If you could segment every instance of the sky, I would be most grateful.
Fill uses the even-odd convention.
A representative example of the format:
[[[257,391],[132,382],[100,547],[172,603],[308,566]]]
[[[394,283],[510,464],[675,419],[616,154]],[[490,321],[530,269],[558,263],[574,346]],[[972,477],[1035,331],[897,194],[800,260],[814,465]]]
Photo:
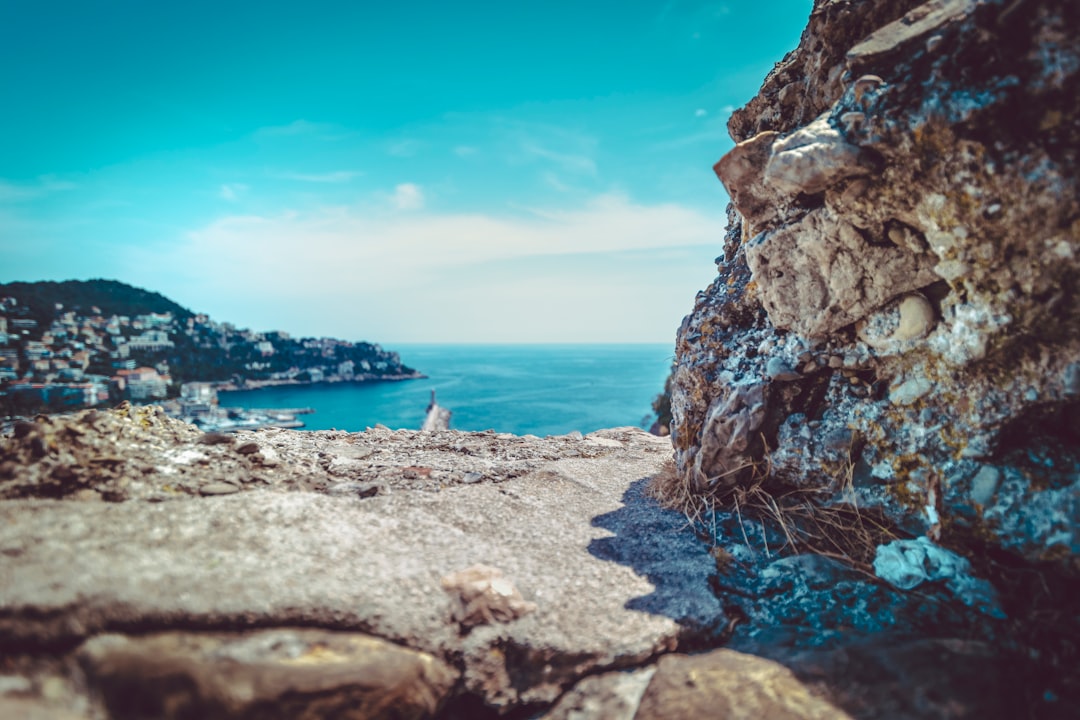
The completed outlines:
[[[726,132],[727,116],[755,94],[766,74],[796,43],[811,10],[812,0],[640,2],[636,0],[373,2],[369,0],[184,0],[0,0],[0,282],[110,278],[162,293],[187,308],[249,329],[384,343],[673,342],[676,327],[717,272],[713,260],[721,252],[727,197],[710,167],[733,145]]]

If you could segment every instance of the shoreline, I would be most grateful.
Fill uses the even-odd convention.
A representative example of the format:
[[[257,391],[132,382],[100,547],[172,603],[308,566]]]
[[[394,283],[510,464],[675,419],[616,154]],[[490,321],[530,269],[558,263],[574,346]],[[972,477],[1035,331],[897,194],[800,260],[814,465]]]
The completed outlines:
[[[231,381],[227,381],[213,384],[214,389],[218,392],[236,392],[286,386],[308,386],[324,384],[362,384],[385,381],[390,382],[398,382],[410,380],[429,379],[427,375],[418,372],[413,374],[379,376],[375,375],[357,376],[350,378],[344,378],[337,376],[328,377],[317,381],[301,381],[293,379],[253,380],[246,381],[244,386],[238,386]]]

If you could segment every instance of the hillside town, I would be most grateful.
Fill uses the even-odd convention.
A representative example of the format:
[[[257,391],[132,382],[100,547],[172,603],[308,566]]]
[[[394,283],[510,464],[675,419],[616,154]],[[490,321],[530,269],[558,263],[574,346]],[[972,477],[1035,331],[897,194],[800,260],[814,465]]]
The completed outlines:
[[[16,297],[0,295],[0,415],[23,415],[40,411],[57,412],[122,402],[162,404],[170,414],[212,429],[247,429],[267,425],[302,427],[295,415],[311,411],[302,408],[252,412],[220,407],[217,390],[251,389],[270,385],[420,378],[418,373],[402,365],[399,356],[371,343],[356,343],[330,338],[292,339],[286,332],[256,332],[211,320],[207,315],[191,313],[185,317],[171,310],[128,315],[104,312],[98,305],[74,309],[56,301],[48,311],[22,303]]]

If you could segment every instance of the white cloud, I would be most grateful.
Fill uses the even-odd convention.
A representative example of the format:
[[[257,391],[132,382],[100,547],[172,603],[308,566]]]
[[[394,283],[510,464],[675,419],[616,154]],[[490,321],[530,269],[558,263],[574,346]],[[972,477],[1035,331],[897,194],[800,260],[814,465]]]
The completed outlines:
[[[219,192],[219,197],[230,202],[235,202],[249,189],[248,185],[241,183],[234,183],[221,185]]]
[[[479,151],[475,146],[459,145],[453,148],[453,152],[460,157],[468,157],[474,155]]]
[[[401,270],[439,270],[508,258],[612,252],[719,243],[724,223],[722,215],[711,216],[674,204],[640,205],[619,194],[598,195],[577,209],[525,208],[525,214],[512,217],[458,213],[407,214],[378,213],[369,206],[321,208],[310,212],[290,211],[278,216],[228,216],[190,234],[186,252],[206,253],[208,257],[234,249],[239,257],[260,249],[261,261],[285,271],[307,265],[320,265],[328,259],[341,258],[370,266],[375,263]],[[423,205],[423,191],[413,183],[403,183],[395,188],[393,208],[416,209]]]
[[[411,183],[403,183],[396,186],[393,196],[393,203],[396,208],[400,210],[418,210],[423,208],[425,199],[422,189],[418,185]]]
[[[704,117],[708,114],[707,110],[701,108],[695,109],[694,115],[699,118]]]
[[[335,207],[272,216],[234,215],[198,229],[167,250],[155,249],[153,258],[175,270],[167,280],[159,276],[154,288],[223,319],[265,330],[277,328],[305,334],[318,333],[379,341],[667,341],[715,270],[711,261],[722,238],[724,218],[673,204],[643,205],[617,194],[601,195],[574,209],[535,208],[511,217],[458,213],[399,213],[371,206]],[[393,197],[413,202],[424,197],[417,185],[402,184]],[[136,252],[129,259],[135,269],[147,261]]]

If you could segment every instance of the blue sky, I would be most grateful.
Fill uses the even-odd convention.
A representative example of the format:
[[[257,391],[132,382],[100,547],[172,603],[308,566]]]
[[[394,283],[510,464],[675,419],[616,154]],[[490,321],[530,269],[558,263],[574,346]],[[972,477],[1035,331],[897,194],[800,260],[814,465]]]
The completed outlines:
[[[724,128],[729,112],[753,96],[770,67],[796,44],[812,0],[685,2],[373,2],[334,0],[235,2],[116,0],[0,0],[0,281],[110,277],[163,293],[189,308],[253,329],[393,342],[669,342],[697,292],[711,281],[722,242],[726,198],[710,167],[731,145]]]

